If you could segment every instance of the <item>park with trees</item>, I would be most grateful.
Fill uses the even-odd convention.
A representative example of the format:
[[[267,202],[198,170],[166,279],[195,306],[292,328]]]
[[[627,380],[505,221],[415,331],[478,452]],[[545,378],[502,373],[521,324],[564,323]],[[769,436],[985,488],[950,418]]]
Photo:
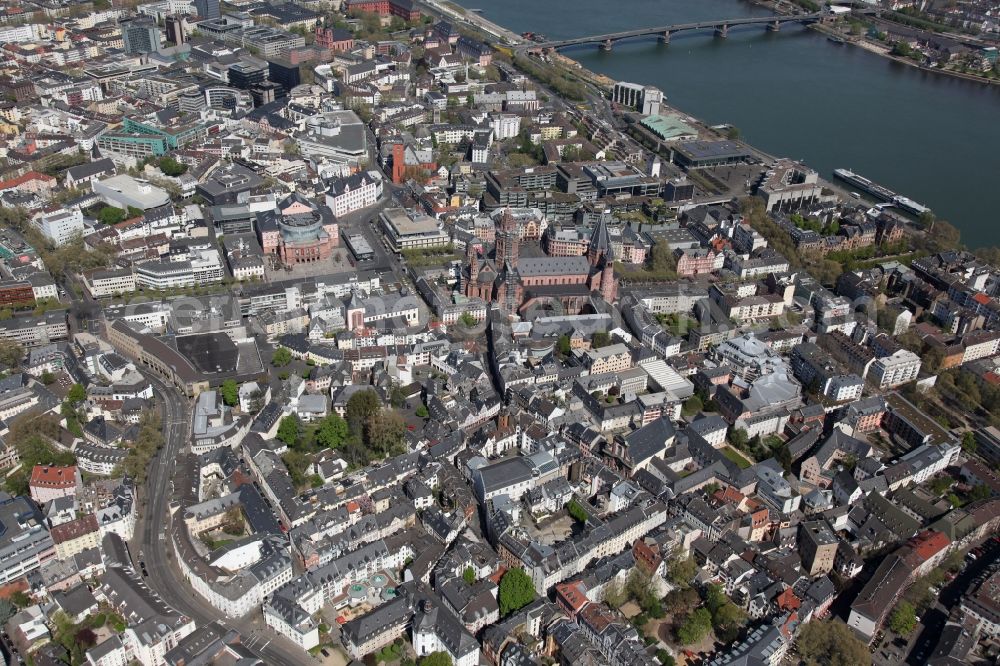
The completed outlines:
[[[295,413],[283,417],[279,423],[276,437],[289,448],[282,457],[295,485],[300,488],[321,485],[322,479],[307,476],[307,471],[315,455],[326,449],[336,450],[352,469],[365,466],[373,461],[405,453],[403,441],[407,425],[396,409],[384,407],[377,392],[370,388],[353,394],[346,404],[344,418],[335,412],[311,423],[303,423]]]

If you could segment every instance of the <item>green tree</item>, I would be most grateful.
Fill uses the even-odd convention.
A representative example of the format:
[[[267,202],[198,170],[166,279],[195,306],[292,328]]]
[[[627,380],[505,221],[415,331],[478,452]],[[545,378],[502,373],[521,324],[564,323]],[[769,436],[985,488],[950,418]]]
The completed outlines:
[[[749,440],[748,435],[745,429],[730,428],[729,435],[729,441],[738,448],[743,448],[747,446]]]
[[[475,582],[476,578],[476,574],[474,569],[470,566],[464,569],[463,574],[463,579],[467,585],[471,585]]]
[[[871,656],[865,644],[859,640],[848,626],[839,620],[813,620],[802,628],[797,639],[797,644],[800,655],[807,664],[821,664],[825,666],[859,666],[871,664]]]
[[[365,389],[354,394],[350,397],[345,407],[345,418],[352,433],[359,437],[363,436],[365,424],[373,417],[378,415],[381,409],[381,402],[377,393],[372,389]]]
[[[978,483],[972,487],[968,494],[970,503],[987,499],[992,496],[992,491],[990,487],[984,483]]]
[[[684,416],[692,416],[699,413],[703,410],[704,405],[700,398],[696,395],[693,395],[683,403],[682,412]]]
[[[582,506],[574,498],[567,503],[567,513],[579,523],[586,523],[588,519],[588,514]]]
[[[383,411],[369,419],[365,427],[365,442],[369,449],[380,455],[397,455],[405,452],[403,441],[406,430],[406,424],[402,417],[396,411]]]
[[[672,552],[668,562],[667,575],[668,579],[676,586],[683,587],[689,587],[698,572],[698,567],[693,557],[689,556],[685,556],[681,548],[677,548]]]
[[[416,416],[422,418],[429,418],[429,413],[428,409],[425,405],[421,404],[416,408],[415,413]]]
[[[947,475],[941,475],[931,480],[930,484],[930,489],[935,495],[940,496],[949,490],[954,483],[954,479]]]
[[[630,598],[634,600],[646,615],[655,619],[662,618],[665,614],[654,585],[651,573],[640,566],[636,566],[630,573],[626,582],[626,589]]]
[[[719,639],[727,643],[735,640],[738,636],[740,631],[747,621],[747,615],[743,610],[730,600],[727,597],[724,602],[713,612],[712,619],[716,634]]]
[[[19,367],[25,355],[24,348],[18,342],[11,340],[4,339],[0,341],[0,365],[13,369]]]
[[[301,424],[298,416],[294,414],[283,417],[279,425],[277,433],[277,438],[288,446],[294,446],[298,441],[301,435]]]
[[[55,382],[55,377],[50,371],[45,371],[41,374],[40,379],[43,384],[47,386]]]
[[[288,365],[292,360],[292,354],[287,348],[279,347],[274,350],[271,363],[276,367],[283,367]]]
[[[628,601],[628,594],[625,586],[621,584],[617,578],[614,578],[605,585],[602,596],[602,600],[611,608],[618,609]]]
[[[531,578],[520,568],[514,568],[507,571],[501,579],[498,592],[498,598],[501,616],[505,617],[532,602],[535,598],[536,594]]]
[[[568,356],[571,352],[571,338],[567,335],[562,335],[558,338],[557,345],[557,350],[558,354],[564,357]]]
[[[77,404],[86,400],[87,395],[85,387],[79,383],[75,383],[68,392],[65,399],[72,404]]]
[[[712,628],[712,616],[708,609],[704,608],[699,608],[689,615],[677,630],[677,637],[680,643],[686,645],[690,645],[701,641],[708,635]]]
[[[159,169],[166,175],[172,177],[176,177],[182,175],[188,170],[188,166],[179,162],[171,156],[163,156],[158,162]]]
[[[976,453],[977,445],[975,434],[971,431],[970,431],[963,434],[963,436],[961,444],[962,448],[967,454],[972,455]]]
[[[701,602],[700,596],[694,588],[690,587],[678,587],[668,593],[664,600],[667,608],[677,617],[684,616],[698,606]]]
[[[221,386],[220,391],[225,405],[234,406],[239,403],[239,387],[237,383],[234,379],[225,379]]]
[[[222,530],[227,534],[235,536],[242,536],[245,532],[245,519],[239,504],[226,511],[222,525]]]
[[[904,600],[899,602],[890,616],[889,625],[891,630],[895,633],[901,635],[908,635],[915,629],[917,622],[915,609],[912,604]]]
[[[712,614],[716,613],[718,609],[722,607],[728,600],[721,586],[717,584],[711,584],[707,586],[706,595],[706,606]]]
[[[296,489],[302,489],[309,485],[312,480],[306,477],[306,473],[311,461],[310,457],[301,450],[291,449],[282,455],[282,459],[288,471],[292,482]]]
[[[395,408],[400,408],[406,403],[406,397],[405,393],[401,387],[395,385],[390,389],[389,401],[391,406]]]
[[[315,437],[317,443],[326,448],[337,448],[349,436],[349,429],[346,421],[335,412],[328,415],[321,420],[317,429]]]
[[[661,648],[656,650],[656,657],[659,661],[662,666],[676,666],[676,662],[673,656],[669,654],[666,650]]]
[[[677,278],[676,267],[676,257],[673,251],[667,243],[655,243],[650,251],[647,262],[649,271],[657,278],[663,280],[673,280]]]
[[[459,321],[464,327],[469,328],[475,326],[478,320],[469,312],[465,312],[460,316]]]
[[[115,225],[127,219],[127,211],[113,206],[104,206],[98,213],[97,218],[100,223],[107,225]]]
[[[606,331],[598,331],[593,334],[591,342],[592,349],[599,349],[607,346],[611,344],[611,337]]]
[[[792,461],[791,451],[786,443],[779,448],[776,455],[776,459],[783,469],[786,474],[791,473]]]
[[[145,413],[140,422],[140,429],[134,445],[129,449],[125,459],[114,474],[127,474],[139,484],[144,482],[147,475],[149,463],[154,454],[163,446],[164,442],[161,417],[155,413]]]
[[[28,478],[33,467],[38,464],[55,465],[70,465],[75,463],[75,458],[72,453],[55,448],[52,442],[59,437],[60,425],[58,417],[51,414],[36,415],[30,413],[15,418],[10,426],[9,434],[5,437],[6,443],[17,451],[21,464],[17,470],[6,477],[4,484],[7,491],[13,495],[24,495],[28,493]]]
[[[452,666],[452,660],[448,653],[441,651],[435,651],[422,658],[418,661],[419,666]]]
[[[9,601],[19,608],[24,608],[33,604],[33,602],[30,596],[23,591],[19,590],[9,595]]]

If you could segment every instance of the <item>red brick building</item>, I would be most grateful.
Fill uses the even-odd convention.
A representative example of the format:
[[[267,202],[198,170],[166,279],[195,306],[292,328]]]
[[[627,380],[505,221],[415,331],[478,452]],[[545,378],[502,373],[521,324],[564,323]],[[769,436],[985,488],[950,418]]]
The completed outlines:
[[[431,158],[431,161],[422,161],[415,151],[402,143],[393,144],[392,151],[392,177],[393,183],[400,184],[404,182],[407,178],[407,171],[411,169],[422,169],[432,173],[437,170],[437,164]]]
[[[339,243],[339,228],[335,218],[329,207],[319,205],[298,194],[292,194],[279,202],[274,210],[258,214],[257,223],[258,237],[265,255],[275,255],[286,265],[315,262],[329,259],[333,250]]]
[[[335,52],[342,52],[351,50],[354,46],[354,39],[352,33],[346,30],[334,28],[316,27],[315,34],[315,46]]]
[[[33,288],[29,282],[18,280],[2,280],[0,283],[0,306],[21,306],[34,305],[35,301]]]
[[[348,12],[354,12],[373,13],[382,16],[395,16],[407,21],[418,21],[421,17],[421,13],[415,6],[412,0],[347,0],[346,5]]]
[[[569,617],[575,619],[577,615],[590,601],[587,596],[587,589],[582,581],[577,580],[557,584],[555,588],[556,596],[556,603],[566,612]]]
[[[716,261],[716,254],[713,250],[695,249],[678,249],[676,252],[677,275],[688,277],[711,273],[715,269]]]
[[[522,315],[529,309],[576,314],[584,310],[594,292],[609,303],[616,299],[618,282],[614,275],[614,254],[608,229],[603,222],[595,227],[586,256],[520,258],[521,231],[515,218],[508,208],[499,220],[493,259],[481,256],[473,244],[469,245],[463,277],[463,290],[466,296],[499,303],[509,316]]]

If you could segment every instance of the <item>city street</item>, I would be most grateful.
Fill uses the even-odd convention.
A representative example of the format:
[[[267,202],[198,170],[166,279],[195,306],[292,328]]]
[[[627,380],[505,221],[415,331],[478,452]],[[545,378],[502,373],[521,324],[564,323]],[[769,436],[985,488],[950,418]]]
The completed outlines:
[[[937,645],[948,619],[972,583],[987,570],[989,566],[1000,554],[1000,544],[994,539],[988,539],[984,545],[984,555],[974,560],[966,560],[965,566],[954,579],[942,587],[935,602],[920,618],[916,628],[909,636],[903,637],[897,636],[887,629],[872,655],[875,666],[893,666],[904,663],[913,666],[921,666],[925,664]]]
[[[194,593],[173,563],[173,551],[168,538],[169,527],[168,506],[174,494],[173,481],[176,460],[186,446],[190,425],[190,405],[186,398],[151,374],[143,373],[153,386],[157,397],[163,406],[164,445],[151,461],[143,510],[136,526],[135,535],[130,550],[136,570],[140,570],[139,561],[144,562],[149,575],[143,580],[172,607],[194,619],[200,626],[217,620],[225,626],[239,631],[248,645],[267,664],[294,666],[315,665],[316,659],[266,627],[259,609],[238,620],[222,618],[220,612]]]

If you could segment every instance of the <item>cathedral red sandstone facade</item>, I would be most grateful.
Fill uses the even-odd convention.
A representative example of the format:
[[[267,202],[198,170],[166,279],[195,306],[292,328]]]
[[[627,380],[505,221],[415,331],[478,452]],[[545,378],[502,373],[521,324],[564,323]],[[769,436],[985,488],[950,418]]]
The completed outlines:
[[[509,211],[505,211],[498,223],[493,259],[480,255],[475,244],[469,244],[463,276],[463,290],[466,296],[497,303],[511,316],[542,310],[554,313],[579,313],[585,308],[594,293],[611,303],[617,295],[617,280],[614,275],[614,258],[610,235],[603,221],[595,227],[586,256],[565,257],[520,257],[521,233],[517,222]]]

